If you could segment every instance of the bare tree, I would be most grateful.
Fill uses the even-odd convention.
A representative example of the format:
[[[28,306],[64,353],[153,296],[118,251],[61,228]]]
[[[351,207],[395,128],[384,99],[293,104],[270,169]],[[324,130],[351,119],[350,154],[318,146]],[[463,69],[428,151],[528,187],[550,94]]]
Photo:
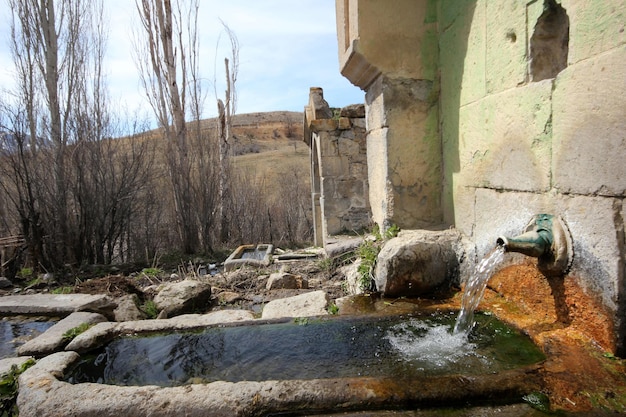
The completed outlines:
[[[218,191],[219,199],[218,205],[220,224],[220,230],[219,237],[221,243],[229,241],[229,225],[232,225],[228,217],[230,190],[230,155],[232,139],[232,118],[235,114],[237,101],[236,86],[239,64],[239,42],[234,32],[222,21],[222,25],[228,37],[230,44],[230,57],[224,58],[225,74],[225,86],[224,101],[218,98],[217,87],[217,83],[214,78],[215,95],[217,99],[218,115],[218,127],[219,161],[220,171]]]
[[[87,114],[83,97],[94,93],[87,81],[100,76],[89,71],[100,66],[101,55],[93,54],[96,38],[102,34],[91,30],[100,17],[93,10],[102,6],[99,1],[67,0],[56,2],[52,0],[7,0],[12,13],[11,32],[11,47],[16,70],[16,82],[15,101],[20,107],[14,114],[24,121],[11,126],[17,138],[28,139],[28,149],[24,149],[21,167],[23,175],[28,157],[31,162],[44,155],[47,161],[52,163],[52,176],[41,174],[36,182],[29,180],[31,184],[37,184],[37,190],[25,191],[31,201],[29,213],[23,213],[24,234],[31,240],[40,239],[33,231],[33,223],[44,229],[50,240],[47,245],[48,261],[58,266],[73,260],[70,250],[72,239],[70,213],[72,209],[68,193],[68,147],[75,142],[79,133],[78,120]],[[33,175],[37,172],[31,169]]]
[[[197,72],[197,22],[193,16],[197,16],[198,0],[193,0],[184,4],[180,1],[160,0],[136,0],[136,6],[140,16],[142,33],[138,38],[136,48],[136,62],[139,68],[144,89],[168,144],[166,153],[170,179],[173,191],[178,230],[185,253],[194,253],[198,246],[198,236],[192,199],[191,168],[187,134],[186,111],[188,103],[188,84]]]

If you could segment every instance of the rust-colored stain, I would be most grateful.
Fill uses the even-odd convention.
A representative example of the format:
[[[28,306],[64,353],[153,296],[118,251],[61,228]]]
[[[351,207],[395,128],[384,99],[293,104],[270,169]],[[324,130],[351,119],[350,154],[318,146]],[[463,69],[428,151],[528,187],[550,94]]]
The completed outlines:
[[[611,355],[615,352],[614,323],[599,302],[579,285],[576,276],[552,278],[545,277],[531,261],[525,264],[506,267],[496,273],[491,279],[480,309],[490,311],[500,318],[527,333],[544,351],[547,357],[542,370],[546,392],[549,396],[552,408],[572,411],[587,411],[600,408],[613,410],[620,413],[626,412],[626,378],[624,362]]]

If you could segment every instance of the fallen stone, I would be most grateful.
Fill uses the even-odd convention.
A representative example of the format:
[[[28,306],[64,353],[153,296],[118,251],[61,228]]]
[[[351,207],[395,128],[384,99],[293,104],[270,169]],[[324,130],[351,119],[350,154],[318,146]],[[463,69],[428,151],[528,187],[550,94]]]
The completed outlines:
[[[222,304],[231,304],[235,302],[239,301],[243,299],[242,295],[238,293],[229,291],[224,291],[220,293],[219,293],[217,297],[219,303]]]
[[[67,331],[84,324],[93,324],[107,321],[106,317],[97,313],[81,312],[76,312],[63,319],[35,338],[18,347],[16,351],[20,356],[31,355],[37,357],[41,357],[54,352],[62,350],[65,345],[70,341],[63,336]]]
[[[148,316],[138,308],[139,300],[137,294],[130,294],[120,297],[117,301],[117,308],[113,311],[114,317],[116,322],[143,320]]]
[[[113,304],[111,298],[105,295],[75,294],[29,294],[25,295],[16,295],[0,297],[0,313],[7,314],[37,314],[57,316],[65,316],[77,311],[79,311],[96,306],[104,306]]]
[[[375,280],[377,289],[389,297],[412,296],[419,296],[431,293],[436,289],[444,284],[459,283],[460,264],[464,254],[464,250],[460,233],[454,229],[440,231],[429,231],[425,230],[403,231],[396,237],[386,242],[378,255],[375,273]]]
[[[306,293],[291,297],[271,301],[264,306],[262,314],[263,319],[290,317],[306,317],[328,315],[327,307],[329,302],[328,295],[325,291],[320,290]]]
[[[75,351],[81,353],[101,346],[120,335],[167,331],[191,330],[219,324],[223,324],[242,321],[251,321],[255,319],[253,312],[246,310],[222,310],[203,314],[186,314],[167,319],[158,319],[120,322],[119,323],[107,322],[97,324],[72,340],[65,348],[66,351]]]
[[[191,313],[205,309],[210,304],[211,292],[211,286],[207,283],[194,280],[185,280],[179,282],[166,284],[154,298],[154,303],[159,310],[165,310],[168,317],[187,313]]]
[[[300,276],[296,275],[286,272],[271,273],[266,284],[266,290],[281,289],[308,289],[308,281]]]
[[[2,289],[9,288],[13,286],[13,284],[8,278],[4,277],[0,277],[0,289]]]

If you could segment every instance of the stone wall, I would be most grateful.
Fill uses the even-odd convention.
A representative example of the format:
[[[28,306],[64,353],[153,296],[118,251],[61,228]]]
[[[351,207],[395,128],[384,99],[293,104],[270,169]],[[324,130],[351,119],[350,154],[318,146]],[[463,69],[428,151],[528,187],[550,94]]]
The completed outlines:
[[[310,91],[309,103],[305,108],[305,140],[311,149],[311,161],[312,195],[314,218],[315,245],[326,246],[327,237],[343,234],[361,233],[369,227],[371,220],[368,193],[368,184],[365,127],[365,110],[362,104],[343,108],[334,113],[323,98],[323,89],[313,87]]]
[[[569,227],[574,241],[574,262],[566,280],[574,280],[583,291],[598,298],[613,320],[620,347],[624,344],[623,318],[625,310],[624,255],[624,198],[626,194],[626,73],[626,36],[623,31],[626,20],[626,1],[568,1],[554,2],[480,1],[439,3],[439,28],[444,176],[443,204],[447,223],[454,225],[474,240],[480,256],[493,247],[495,235],[517,235],[534,214],[546,212],[562,216]],[[566,66],[539,70],[531,64],[542,60],[541,51],[550,48],[550,41],[555,45],[547,54],[566,56]],[[541,36],[548,44],[533,47]],[[561,39],[564,25],[569,29],[566,40]],[[546,78],[545,71],[554,71],[551,78]]]
[[[477,260],[493,248],[498,235],[518,235],[535,213],[559,214],[569,227],[574,243],[574,262],[565,278],[568,289],[574,286],[595,302],[588,307],[607,317],[613,339],[606,347],[624,354],[626,331],[625,220],[626,170],[626,0],[466,0],[400,0],[392,2],[336,1],[340,68],[343,75],[366,92],[368,165],[373,220],[384,228],[394,222],[404,229],[428,227],[440,221],[461,231],[475,243]],[[510,264],[526,264],[530,261],[521,255],[507,257]],[[562,302],[575,310],[576,296]]]
[[[407,229],[429,227],[442,223],[441,193],[441,143],[439,138],[438,117],[437,50],[435,2],[423,0],[395,0],[391,8],[389,3],[364,1],[337,2],[337,14],[340,62],[343,74],[354,83],[366,91],[367,121],[367,151],[370,191],[369,195],[373,220],[383,230],[392,225]]]

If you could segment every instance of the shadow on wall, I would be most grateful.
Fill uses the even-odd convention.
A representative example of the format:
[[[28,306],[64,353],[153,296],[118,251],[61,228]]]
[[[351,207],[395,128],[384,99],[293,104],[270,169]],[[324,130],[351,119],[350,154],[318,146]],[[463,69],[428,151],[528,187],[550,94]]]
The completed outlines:
[[[460,171],[459,141],[460,131],[459,127],[462,85],[465,68],[465,59],[477,0],[458,1],[452,0],[439,2],[438,18],[440,30],[439,34],[441,100],[441,123],[442,145],[444,158],[443,165],[443,188],[442,203],[444,214],[444,222],[455,225],[454,191],[453,174]]]

